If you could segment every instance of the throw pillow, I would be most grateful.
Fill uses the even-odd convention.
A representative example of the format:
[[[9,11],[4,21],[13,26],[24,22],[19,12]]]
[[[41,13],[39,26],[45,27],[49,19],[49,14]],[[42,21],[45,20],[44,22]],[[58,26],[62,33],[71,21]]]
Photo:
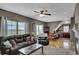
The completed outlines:
[[[34,37],[32,35],[31,37],[31,41],[34,41]]]
[[[5,41],[3,44],[8,48],[11,48],[12,46],[9,41]]]
[[[14,40],[10,40],[10,42],[13,48],[14,47],[16,46],[16,42]]]

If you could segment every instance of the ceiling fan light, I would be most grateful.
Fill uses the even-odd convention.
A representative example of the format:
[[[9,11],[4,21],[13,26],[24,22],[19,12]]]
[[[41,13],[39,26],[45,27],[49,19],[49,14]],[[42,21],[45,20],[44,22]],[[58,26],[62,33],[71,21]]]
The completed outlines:
[[[46,16],[44,14],[40,14],[40,17]]]

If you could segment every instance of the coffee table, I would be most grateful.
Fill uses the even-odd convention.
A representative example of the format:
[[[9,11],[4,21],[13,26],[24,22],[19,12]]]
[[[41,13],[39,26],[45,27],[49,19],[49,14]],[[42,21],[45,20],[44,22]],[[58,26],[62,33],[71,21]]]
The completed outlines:
[[[43,53],[43,45],[39,44],[35,43],[37,44],[33,44],[29,46],[19,49],[19,52],[23,55],[29,55],[36,51],[40,49],[42,49],[42,55]]]

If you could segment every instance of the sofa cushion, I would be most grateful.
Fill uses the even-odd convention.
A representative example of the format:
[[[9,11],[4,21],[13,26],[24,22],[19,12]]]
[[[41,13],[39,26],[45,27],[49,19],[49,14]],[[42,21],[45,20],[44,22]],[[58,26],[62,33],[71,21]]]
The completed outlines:
[[[22,43],[18,43],[17,46],[19,48],[23,48],[21,47],[25,46],[23,42]]]
[[[28,42],[21,42],[23,43],[19,43],[17,44],[18,48],[23,47],[28,45]]]
[[[23,43],[18,43],[17,46],[23,46]]]
[[[23,45],[27,45],[29,43],[27,42],[23,42]]]

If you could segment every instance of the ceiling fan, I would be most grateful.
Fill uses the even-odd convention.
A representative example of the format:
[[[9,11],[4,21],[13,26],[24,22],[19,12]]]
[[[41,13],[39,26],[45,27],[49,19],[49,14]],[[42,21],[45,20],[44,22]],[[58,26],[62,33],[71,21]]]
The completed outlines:
[[[39,13],[40,16],[46,16],[44,15],[51,16],[51,14],[47,12],[49,11],[47,10],[42,10],[40,11],[34,11],[35,13]]]

